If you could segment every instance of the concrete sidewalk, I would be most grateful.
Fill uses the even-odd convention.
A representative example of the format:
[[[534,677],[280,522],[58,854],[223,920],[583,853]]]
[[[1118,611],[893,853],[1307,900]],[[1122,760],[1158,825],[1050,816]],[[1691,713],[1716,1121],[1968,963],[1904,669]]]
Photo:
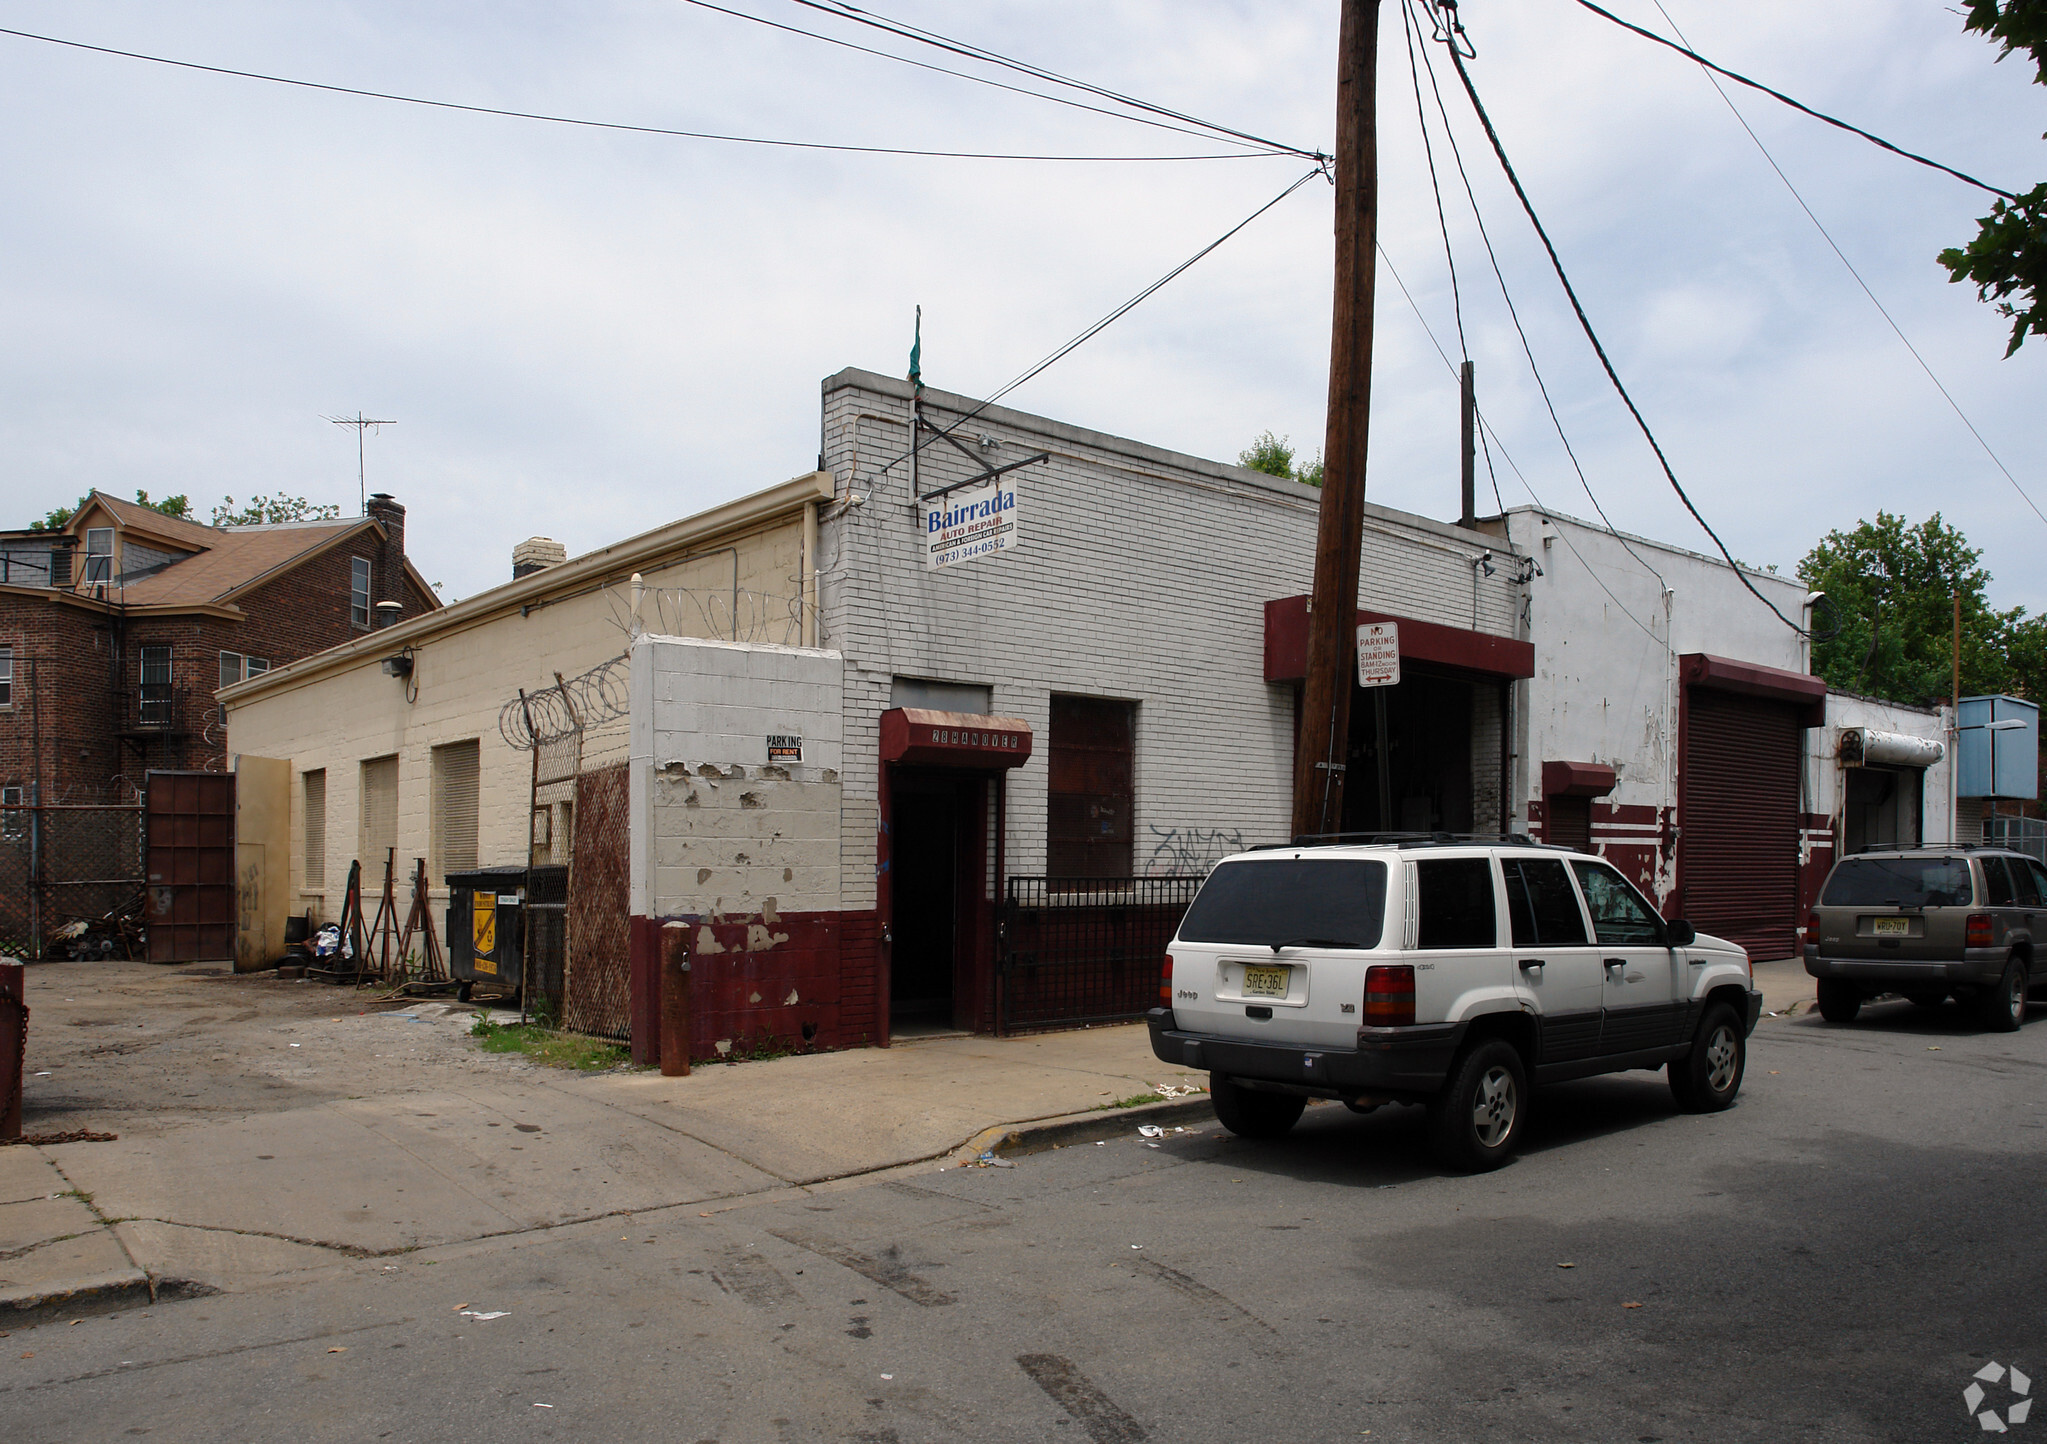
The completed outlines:
[[[1208,1124],[1204,1076],[1156,1062],[1141,1023],[1003,1040],[952,1036],[872,1049],[709,1066],[682,1080],[634,1069],[578,1074],[478,1050],[468,1035],[476,1014],[444,1003],[366,1012],[355,997],[307,984],[146,976],[94,1015],[79,972],[32,972],[30,1133],[87,1127],[119,1133],[117,1141],[0,1148],[0,1321],[23,1310],[122,1306],[171,1292],[243,1289],[420,1249],[504,1239],[609,1215],[642,1214],[645,1227],[793,1189],[959,1154],[963,1162],[1011,1132],[1056,1128],[1061,1138],[1132,1132],[1142,1123]],[[1768,1025],[1811,1006],[1812,981],[1795,958],[1756,965]],[[63,1024],[129,1029],[125,1039],[38,1061],[39,1040]],[[136,1068],[142,1097],[96,1106],[87,1095],[100,1069]],[[163,1021],[173,1007],[204,1009],[183,1023]],[[1115,1108],[1149,1094],[1162,1102]]]
[[[187,1293],[242,1288],[418,1249],[507,1237],[611,1215],[714,1206],[981,1148],[1009,1130],[1097,1111],[1106,1127],[1134,1131],[1139,1120],[1116,1103],[1158,1094],[1204,1086],[1205,1078],[1154,1061],[1141,1023],[1014,1039],[951,1037],[864,1050],[707,1067],[682,1080],[629,1069],[581,1075],[474,1050],[469,1009],[431,1005],[292,1025],[251,1045],[271,1056],[232,1061],[314,1081],[326,1070],[353,1077],[404,1047],[411,1062],[394,1086],[294,1106],[156,1127],[149,1117],[92,1117],[87,1125],[121,1133],[117,1141],[0,1148],[0,1310],[125,1306],[169,1288]]]

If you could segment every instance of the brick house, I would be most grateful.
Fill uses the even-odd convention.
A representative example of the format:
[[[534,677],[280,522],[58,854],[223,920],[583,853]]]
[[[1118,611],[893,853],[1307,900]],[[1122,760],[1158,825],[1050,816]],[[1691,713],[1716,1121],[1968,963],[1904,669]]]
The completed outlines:
[[[213,696],[218,689],[439,606],[433,591],[404,557],[404,508],[385,494],[371,498],[366,516],[326,521],[215,528],[94,492],[59,532],[0,532],[0,804],[130,802],[150,769],[220,770],[226,766],[225,734]]]

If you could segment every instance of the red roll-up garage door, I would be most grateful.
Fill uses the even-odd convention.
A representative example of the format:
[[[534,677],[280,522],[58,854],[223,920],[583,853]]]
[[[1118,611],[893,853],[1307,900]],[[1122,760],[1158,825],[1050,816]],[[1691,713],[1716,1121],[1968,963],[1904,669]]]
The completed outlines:
[[[1743,945],[1755,961],[1794,955],[1798,897],[1798,815],[1802,709],[1794,704],[1692,686],[1685,690],[1685,740],[1680,799],[1680,873],[1683,915],[1700,930]]]

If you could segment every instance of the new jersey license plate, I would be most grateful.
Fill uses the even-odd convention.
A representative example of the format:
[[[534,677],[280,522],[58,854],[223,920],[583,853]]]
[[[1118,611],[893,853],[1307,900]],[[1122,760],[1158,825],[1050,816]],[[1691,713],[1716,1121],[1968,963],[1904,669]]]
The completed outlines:
[[[1284,966],[1247,966],[1244,970],[1242,992],[1247,996],[1255,996],[1283,998],[1288,994],[1291,968]]]
[[[1878,917],[1873,920],[1873,933],[1877,936],[1897,936],[1901,937],[1909,935],[1909,920],[1903,917]]]

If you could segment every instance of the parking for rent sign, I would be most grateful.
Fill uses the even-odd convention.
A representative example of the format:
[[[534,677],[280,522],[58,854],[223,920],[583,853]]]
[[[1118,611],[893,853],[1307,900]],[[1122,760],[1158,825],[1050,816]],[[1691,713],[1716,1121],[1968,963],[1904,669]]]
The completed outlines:
[[[1014,474],[1008,474],[931,499],[923,504],[927,569],[938,569],[1018,547],[1020,541],[1018,496]]]

